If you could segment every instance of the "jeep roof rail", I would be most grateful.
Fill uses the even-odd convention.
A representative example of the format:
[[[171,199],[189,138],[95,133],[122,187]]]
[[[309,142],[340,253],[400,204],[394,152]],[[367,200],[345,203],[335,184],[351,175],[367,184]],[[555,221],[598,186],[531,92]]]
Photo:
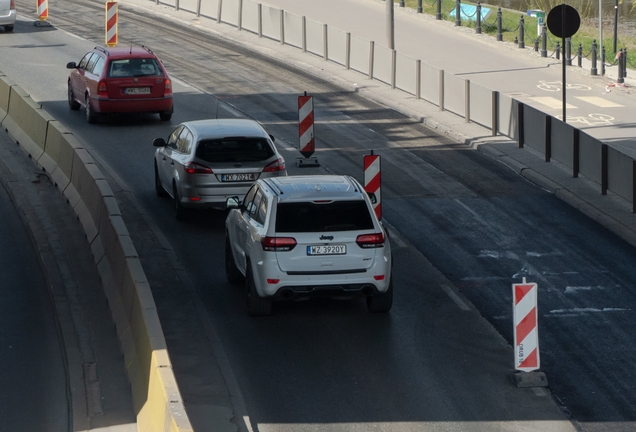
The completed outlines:
[[[278,196],[279,196],[285,193],[280,188],[280,187],[273,182],[271,178],[266,178],[262,180],[264,184],[268,186],[272,191],[272,192]]]

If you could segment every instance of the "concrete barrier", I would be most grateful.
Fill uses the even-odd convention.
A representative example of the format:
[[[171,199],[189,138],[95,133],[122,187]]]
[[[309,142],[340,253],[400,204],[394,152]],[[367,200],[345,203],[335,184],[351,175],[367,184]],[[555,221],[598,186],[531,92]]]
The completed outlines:
[[[37,161],[44,151],[48,121],[55,120],[45,110],[41,109],[41,105],[33,100],[20,86],[12,85],[10,91],[8,111],[6,117],[2,120],[2,125],[9,133],[31,157]]]
[[[9,101],[11,88],[15,84],[0,72],[0,89],[0,123],[3,121],[7,114],[8,109],[9,105]]]
[[[107,297],[122,349],[128,378],[130,382],[138,430],[143,432],[152,431],[189,432],[193,430],[184,407],[170,360],[165,339],[150,286],[110,186],[91,156],[67,129],[57,122],[19,87],[0,74],[0,120],[9,133],[32,158],[36,164],[48,174],[73,208],[86,234]]]

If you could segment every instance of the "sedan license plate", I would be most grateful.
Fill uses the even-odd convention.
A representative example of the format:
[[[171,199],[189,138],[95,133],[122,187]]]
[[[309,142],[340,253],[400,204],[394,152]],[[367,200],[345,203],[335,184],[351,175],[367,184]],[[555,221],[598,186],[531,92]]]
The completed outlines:
[[[242,174],[223,174],[221,177],[221,181],[224,182],[231,182],[250,181],[254,181],[254,173],[244,173]]]
[[[124,91],[125,94],[150,94],[150,87],[135,87],[131,88],[125,88]]]
[[[322,246],[307,246],[307,255],[339,255],[346,254],[346,245],[326,245]]]

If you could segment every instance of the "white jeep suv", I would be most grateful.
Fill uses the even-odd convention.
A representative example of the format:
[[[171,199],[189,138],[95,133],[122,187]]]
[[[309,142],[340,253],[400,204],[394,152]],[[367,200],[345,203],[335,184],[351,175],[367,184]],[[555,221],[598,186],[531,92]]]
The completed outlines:
[[[391,275],[392,258],[387,233],[375,215],[371,201],[374,197],[367,194],[359,182],[349,176],[317,175],[313,176],[293,176],[259,179],[250,189],[240,205],[238,197],[227,198],[227,206],[230,210],[226,220],[225,266],[228,281],[234,285],[244,281],[247,293],[249,315],[269,315],[273,300],[297,300],[321,296],[344,298],[365,297],[370,312],[386,312],[391,309],[393,293]]]

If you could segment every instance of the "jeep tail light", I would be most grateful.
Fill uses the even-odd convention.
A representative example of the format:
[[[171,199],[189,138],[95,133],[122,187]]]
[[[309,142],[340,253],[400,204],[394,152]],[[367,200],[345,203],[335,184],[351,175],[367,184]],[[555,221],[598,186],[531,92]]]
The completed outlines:
[[[99,81],[97,90],[98,96],[104,97],[108,97],[108,94],[106,80],[103,80]]]
[[[189,162],[184,165],[184,171],[189,174],[213,174],[213,170],[208,167],[204,165],[194,162]]]
[[[10,0],[10,10],[15,10],[16,8],[15,0]]]
[[[384,247],[385,238],[383,233],[376,233],[372,234],[359,235],[356,239],[356,242],[360,248],[373,248]]]
[[[272,172],[283,171],[285,168],[285,164],[284,159],[280,158],[273,162],[272,162],[266,166],[263,170],[263,172]]]
[[[172,84],[170,79],[166,78],[164,82],[164,96],[168,95],[172,95]]]
[[[297,243],[295,239],[290,237],[263,237],[261,240],[262,247],[264,251],[269,251],[282,252],[291,251],[295,247]]]

